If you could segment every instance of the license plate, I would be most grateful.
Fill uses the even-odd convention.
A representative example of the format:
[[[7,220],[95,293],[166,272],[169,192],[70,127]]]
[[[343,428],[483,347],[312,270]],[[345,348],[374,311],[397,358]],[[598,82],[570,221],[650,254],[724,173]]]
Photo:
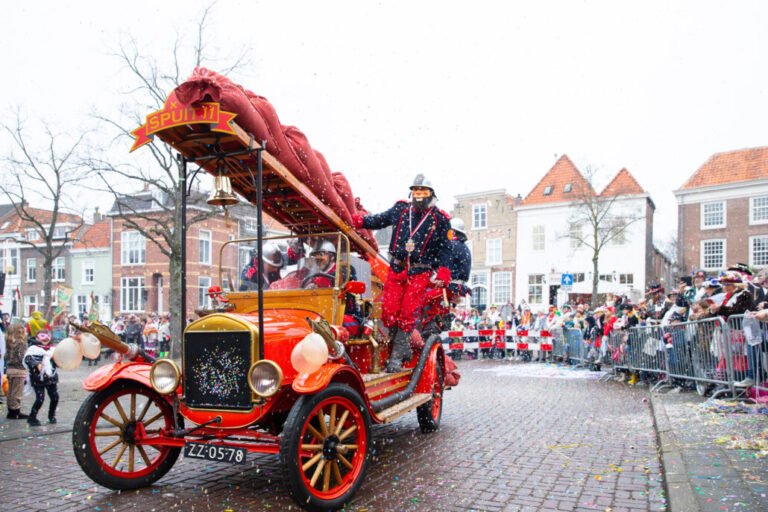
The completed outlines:
[[[236,464],[244,464],[246,461],[247,450],[243,448],[225,446],[202,443],[189,442],[185,444],[184,451],[185,458],[186,457],[214,461],[226,462]]]

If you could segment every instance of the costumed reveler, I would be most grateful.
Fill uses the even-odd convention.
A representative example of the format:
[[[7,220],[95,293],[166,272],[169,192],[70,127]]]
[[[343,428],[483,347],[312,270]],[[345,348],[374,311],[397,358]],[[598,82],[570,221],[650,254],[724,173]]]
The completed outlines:
[[[442,286],[450,282],[451,276],[448,264],[450,253],[448,246],[449,215],[435,206],[436,196],[431,181],[419,173],[411,186],[411,202],[399,201],[387,211],[377,214],[363,216],[355,214],[353,221],[356,228],[377,229],[393,226],[393,233],[389,244],[390,269],[382,294],[383,309],[382,322],[390,331],[393,346],[386,371],[392,374],[402,370],[402,363],[412,358],[410,338],[416,320],[423,307],[433,271],[436,271],[435,284]]]

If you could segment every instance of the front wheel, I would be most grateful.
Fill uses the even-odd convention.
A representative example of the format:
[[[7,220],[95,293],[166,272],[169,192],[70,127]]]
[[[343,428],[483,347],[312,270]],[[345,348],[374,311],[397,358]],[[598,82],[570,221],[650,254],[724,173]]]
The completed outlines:
[[[426,403],[417,408],[417,416],[420,427],[423,433],[433,432],[438,430],[441,421],[444,387],[444,369],[442,364],[438,361],[436,368],[436,372],[435,379],[432,385],[432,399]]]
[[[285,423],[280,453],[284,470],[287,475],[293,497],[299,505],[309,510],[322,511],[339,509],[353,496],[362,483],[370,456],[370,439],[371,421],[364,402],[357,392],[343,384],[334,383],[315,395],[302,396],[293,407]]]
[[[76,417],[73,432],[73,446],[76,458],[83,471],[96,483],[115,490],[132,490],[150,485],[168,472],[179,456],[180,448],[139,443],[141,438],[159,433],[163,429],[174,428],[172,407],[166,399],[150,388],[133,381],[123,380],[90,395],[82,405]]]

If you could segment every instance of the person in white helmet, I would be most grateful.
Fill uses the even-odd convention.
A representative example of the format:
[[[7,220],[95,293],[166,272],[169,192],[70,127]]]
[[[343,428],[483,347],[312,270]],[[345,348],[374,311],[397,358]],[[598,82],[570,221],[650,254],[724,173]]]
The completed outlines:
[[[353,215],[354,228],[379,229],[389,226],[394,227],[389,247],[390,269],[382,294],[383,311],[382,322],[389,330],[394,344],[387,369],[392,374],[401,370],[403,361],[409,361],[412,357],[410,337],[419,313],[423,309],[428,287],[432,278],[432,272],[436,272],[436,283],[443,287],[450,282],[451,274],[448,265],[450,254],[448,234],[450,216],[435,206],[436,197],[431,181],[422,174],[418,174],[410,187],[411,201],[399,201],[387,211],[377,214],[362,216],[358,214]]]
[[[264,245],[262,251],[263,273],[262,277],[263,289],[267,289],[270,284],[280,279],[280,270],[283,266],[284,262],[284,258],[277,244],[273,241],[267,241]],[[245,291],[258,289],[258,253],[256,249],[252,249],[250,254],[251,258],[249,263],[243,270],[241,274],[241,283],[239,291]]]

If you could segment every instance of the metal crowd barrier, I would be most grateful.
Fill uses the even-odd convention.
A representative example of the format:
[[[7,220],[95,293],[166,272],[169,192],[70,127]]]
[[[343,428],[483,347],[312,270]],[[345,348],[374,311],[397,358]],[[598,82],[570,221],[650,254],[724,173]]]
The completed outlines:
[[[615,331],[601,339],[599,347],[595,340],[585,340],[581,331],[575,328],[550,331],[485,330],[442,333],[443,340],[454,354],[475,350],[479,355],[484,350],[506,354],[550,355],[555,359],[578,364],[596,363],[613,367],[614,372],[625,371],[654,375],[658,380],[655,387],[673,386],[682,381],[693,381],[698,392],[703,395],[714,389],[713,397],[729,392],[734,397],[743,395],[747,387],[752,388],[751,397],[768,397],[768,325],[743,315],[733,315],[726,321],[718,317],[661,326],[653,325]]]

